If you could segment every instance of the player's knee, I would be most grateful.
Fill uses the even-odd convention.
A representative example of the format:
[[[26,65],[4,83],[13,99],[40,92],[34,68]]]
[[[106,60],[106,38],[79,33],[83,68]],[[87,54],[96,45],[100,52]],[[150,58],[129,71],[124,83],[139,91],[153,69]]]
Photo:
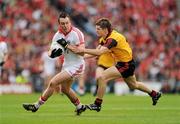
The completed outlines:
[[[62,87],[61,90],[62,93],[67,94],[69,93],[69,89],[68,89],[64,87]]]
[[[105,81],[107,79],[102,75],[101,75],[96,79],[98,80]]]

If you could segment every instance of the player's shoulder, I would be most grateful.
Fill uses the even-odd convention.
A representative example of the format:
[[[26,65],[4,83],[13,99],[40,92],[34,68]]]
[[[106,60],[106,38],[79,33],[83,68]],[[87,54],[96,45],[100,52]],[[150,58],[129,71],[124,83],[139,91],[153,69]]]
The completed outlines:
[[[52,41],[56,41],[61,38],[63,37],[61,33],[60,34],[58,30],[54,35],[52,39]]]
[[[62,37],[62,33],[58,31],[56,33],[55,31],[54,37]]]
[[[123,37],[125,37],[123,34],[115,30],[113,30],[113,31],[115,35],[119,35]]]
[[[121,35],[121,33],[116,30],[112,30],[112,31],[111,35],[114,36]]]
[[[119,39],[126,39],[124,35],[121,33],[115,30],[113,30],[110,37],[108,38]]]
[[[73,26],[72,29],[73,32],[79,34],[83,34],[83,32],[78,28]]]

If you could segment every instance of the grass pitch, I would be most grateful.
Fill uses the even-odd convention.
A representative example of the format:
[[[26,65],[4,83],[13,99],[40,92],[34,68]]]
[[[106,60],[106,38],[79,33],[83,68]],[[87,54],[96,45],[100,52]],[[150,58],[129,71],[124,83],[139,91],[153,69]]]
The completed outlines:
[[[76,116],[74,112],[74,107],[69,101],[66,96],[55,94],[35,113],[25,111],[22,107],[22,103],[27,102],[35,102],[41,94],[30,94],[26,95],[0,95],[0,124],[180,124],[180,95],[164,95],[161,97],[157,106],[151,106],[152,102],[149,96],[134,96],[130,95],[126,96],[116,96],[113,94],[108,94],[104,97],[104,101],[102,111],[98,112],[88,110],[80,116]],[[86,95],[80,98],[82,103],[92,103],[94,100],[96,98],[89,94]]]

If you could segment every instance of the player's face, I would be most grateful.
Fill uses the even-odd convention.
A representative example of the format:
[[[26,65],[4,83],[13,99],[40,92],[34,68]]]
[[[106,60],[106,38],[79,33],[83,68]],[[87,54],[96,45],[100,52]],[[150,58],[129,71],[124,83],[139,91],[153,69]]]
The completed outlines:
[[[66,33],[70,31],[71,27],[71,23],[69,18],[67,17],[65,18],[59,18],[59,24],[62,30]]]
[[[100,26],[96,25],[96,32],[99,37],[106,37],[106,29],[102,29]]]

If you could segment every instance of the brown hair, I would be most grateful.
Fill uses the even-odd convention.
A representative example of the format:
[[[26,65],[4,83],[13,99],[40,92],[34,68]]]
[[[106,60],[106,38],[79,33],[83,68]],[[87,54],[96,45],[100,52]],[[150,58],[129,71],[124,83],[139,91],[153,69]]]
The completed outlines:
[[[58,23],[60,23],[59,19],[62,18],[66,18],[66,17],[70,18],[70,15],[67,13],[63,11],[61,12],[60,13],[58,19]]]
[[[96,20],[98,21],[94,24],[97,25],[101,27],[103,29],[107,28],[109,32],[110,30],[111,32],[111,25],[110,21],[106,18],[102,18],[98,20]]]

